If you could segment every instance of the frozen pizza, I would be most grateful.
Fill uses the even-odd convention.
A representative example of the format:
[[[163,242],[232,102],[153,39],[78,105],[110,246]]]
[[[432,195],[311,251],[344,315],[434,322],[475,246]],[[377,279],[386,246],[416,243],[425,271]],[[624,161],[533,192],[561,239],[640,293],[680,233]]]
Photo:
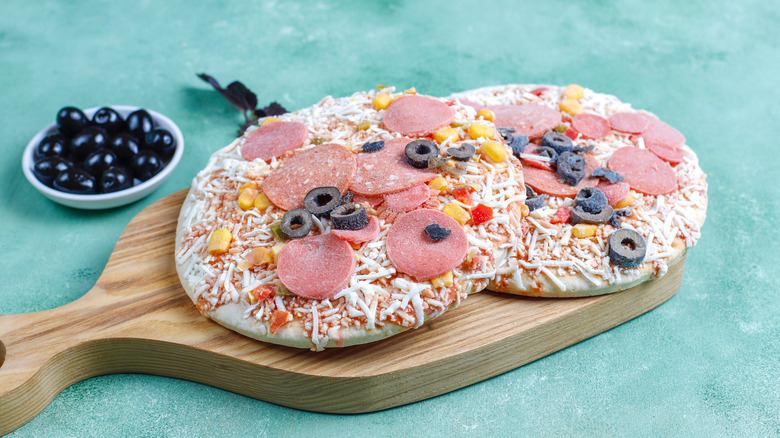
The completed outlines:
[[[336,99],[328,97],[311,107],[268,119],[214,154],[195,178],[181,210],[176,235],[176,265],[183,287],[203,315],[246,336],[274,343],[317,350],[371,342],[420,325],[458,305],[468,294],[484,289],[522,244],[526,193],[521,162],[492,122],[491,114],[453,100],[420,95],[413,90],[398,93],[392,87]]]
[[[499,257],[503,262],[489,286],[492,290],[522,295],[546,297],[571,297],[595,295],[623,290],[650,279],[664,275],[670,265],[678,261],[685,250],[696,244],[706,215],[707,199],[706,177],[681,132],[647,111],[638,111],[613,96],[594,92],[576,85],[565,87],[529,85],[506,85],[479,89],[456,94],[450,97],[479,111],[491,111],[496,124],[523,163],[529,213],[525,220],[528,230],[521,242]]]

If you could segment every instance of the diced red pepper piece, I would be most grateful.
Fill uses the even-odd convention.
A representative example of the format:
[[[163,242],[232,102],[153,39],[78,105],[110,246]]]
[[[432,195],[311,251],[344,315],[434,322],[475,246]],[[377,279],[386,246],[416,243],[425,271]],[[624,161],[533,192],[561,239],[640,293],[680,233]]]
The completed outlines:
[[[472,201],[470,193],[473,191],[473,186],[465,185],[454,186],[450,193],[455,197],[455,199],[467,205],[471,205]]]
[[[273,286],[267,285],[263,285],[265,286],[260,286],[256,288],[250,292],[256,300],[257,302],[261,302],[268,298],[274,290]]]
[[[540,96],[542,93],[548,89],[548,87],[540,87],[530,91],[530,93],[536,96]]]
[[[554,214],[550,221],[551,224],[566,223],[570,222],[571,210],[566,207],[560,207]]]
[[[291,316],[289,312],[277,310],[272,314],[270,321],[271,324],[269,329],[271,334],[276,334],[281,327],[288,322]]]
[[[570,116],[565,113],[562,113],[562,122],[565,123],[571,123],[571,119]]]
[[[493,209],[490,207],[480,203],[471,210],[472,220],[475,225],[479,225],[488,221],[493,218]]]
[[[564,133],[566,136],[573,140],[576,140],[579,134],[579,132],[572,128],[568,128]]]

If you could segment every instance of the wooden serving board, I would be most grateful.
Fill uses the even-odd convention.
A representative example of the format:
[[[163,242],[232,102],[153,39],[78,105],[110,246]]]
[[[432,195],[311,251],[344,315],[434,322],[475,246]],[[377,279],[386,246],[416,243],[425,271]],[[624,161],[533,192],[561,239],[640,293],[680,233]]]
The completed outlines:
[[[684,258],[670,268],[666,276],[616,294],[579,299],[535,299],[484,292],[471,296],[458,308],[418,328],[372,344],[315,352],[263,343],[230,331],[200,315],[181,287],[174,266],[174,236],[179,208],[186,194],[186,189],[155,202],[136,216],[125,229],[96,285],[82,298],[59,308],[27,314],[0,316],[0,435],[14,430],[41,412],[59,392],[73,384],[93,376],[116,373],[142,373],[187,379],[289,407],[328,413],[356,413],[376,411],[433,397],[501,374],[595,335],[653,309],[675,294],[682,282]]]

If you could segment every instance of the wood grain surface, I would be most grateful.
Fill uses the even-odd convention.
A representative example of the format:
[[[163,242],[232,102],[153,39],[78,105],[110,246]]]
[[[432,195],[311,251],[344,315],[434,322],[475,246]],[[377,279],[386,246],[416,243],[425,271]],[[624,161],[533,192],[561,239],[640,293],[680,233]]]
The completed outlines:
[[[650,310],[672,297],[681,285],[685,258],[671,267],[664,277],[616,294],[577,299],[537,299],[483,292],[472,296],[457,309],[418,328],[372,344],[315,352],[263,343],[234,333],[200,315],[180,286],[174,263],[174,235],[179,208],[186,194],[186,189],[161,199],[138,214],[125,229],[96,285],[80,299],[61,307],[36,313],[0,316],[0,435],[14,430],[42,411],[58,393],[72,384],[94,376],[115,373],[143,373],[187,379],[286,406],[313,411],[335,413],[356,413],[376,411],[430,398],[506,372],[602,332]]]

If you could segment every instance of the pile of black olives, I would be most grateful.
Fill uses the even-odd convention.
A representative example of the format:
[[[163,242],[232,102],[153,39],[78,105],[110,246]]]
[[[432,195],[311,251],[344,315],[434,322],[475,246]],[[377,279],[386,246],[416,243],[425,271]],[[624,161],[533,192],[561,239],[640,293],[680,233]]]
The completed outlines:
[[[164,168],[173,156],[177,143],[169,131],[157,127],[151,115],[144,109],[136,110],[124,118],[114,109],[107,107],[100,108],[90,120],[79,108],[65,107],[59,111],[56,118],[58,130],[44,138],[35,149],[33,172],[42,183],[59,191],[77,194],[109,193],[129,188],[150,179]]]

